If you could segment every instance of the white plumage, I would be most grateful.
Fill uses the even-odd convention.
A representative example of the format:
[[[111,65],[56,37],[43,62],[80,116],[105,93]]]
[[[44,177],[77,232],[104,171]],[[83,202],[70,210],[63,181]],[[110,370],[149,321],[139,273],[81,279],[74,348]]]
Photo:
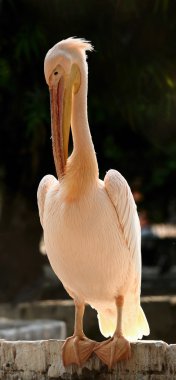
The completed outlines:
[[[50,88],[53,86],[57,87],[60,82],[56,82],[53,74],[61,68],[62,75],[64,75],[63,89],[68,89],[67,80],[75,63],[78,68],[76,79],[72,88],[71,97],[64,95],[70,104],[70,114],[74,148],[70,157],[65,156],[65,165],[62,173],[57,161],[61,159],[55,156],[57,147],[53,146],[56,168],[60,181],[50,175],[44,177],[40,183],[38,190],[38,201],[40,218],[44,233],[44,239],[49,260],[53,269],[72,298],[79,304],[83,305],[87,303],[97,310],[100,329],[105,337],[112,336],[115,332],[117,324],[117,313],[118,309],[115,300],[120,296],[124,298],[122,325],[123,336],[131,340],[135,340],[149,334],[149,329],[147,321],[140,305],[141,269],[141,231],[135,203],[130,189],[126,181],[120,173],[114,170],[108,171],[103,182],[98,177],[98,166],[88,125],[86,100],[87,96],[87,65],[84,51],[92,46],[83,40],[75,39],[68,39],[56,45],[49,52],[45,60],[45,75]],[[62,116],[60,124],[64,125],[64,116]]]

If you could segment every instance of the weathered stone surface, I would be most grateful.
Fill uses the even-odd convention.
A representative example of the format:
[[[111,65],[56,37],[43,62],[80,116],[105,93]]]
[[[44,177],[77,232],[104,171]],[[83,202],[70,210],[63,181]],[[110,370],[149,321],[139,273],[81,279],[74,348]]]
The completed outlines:
[[[132,358],[128,361],[123,361],[117,364],[113,370],[109,371],[95,355],[81,368],[74,365],[64,369],[61,357],[62,341],[55,340],[37,341],[33,342],[21,341],[12,342],[0,340],[0,379],[5,380],[52,380],[56,379],[75,380],[89,380],[93,379],[104,380],[162,380],[172,380],[176,379],[176,345],[168,345],[161,341],[145,341],[137,342],[132,344]]]
[[[61,342],[57,340],[49,340],[33,342],[7,342],[0,339],[0,380],[52,380],[56,379],[75,380],[79,379],[89,380],[93,379],[106,380],[176,380],[176,344],[168,345],[160,341],[142,341],[132,345],[132,359],[128,362],[120,362],[112,372],[108,372],[107,368],[94,356],[81,370],[74,366],[64,369],[61,359]],[[36,318],[64,320],[68,329],[67,335],[71,335],[73,331],[74,317],[74,305],[71,300],[61,301],[56,301],[52,300],[29,303],[23,303],[19,304],[14,307],[9,304],[0,305],[0,316],[11,318],[22,319],[25,323],[27,319],[32,319],[31,324]],[[150,324],[152,339],[161,339],[174,343],[176,342],[174,331],[176,331],[176,297],[172,296],[142,297],[142,305]],[[98,323],[95,311],[88,307],[85,314],[85,329],[88,336],[97,339]],[[54,338],[59,338],[57,334]]]

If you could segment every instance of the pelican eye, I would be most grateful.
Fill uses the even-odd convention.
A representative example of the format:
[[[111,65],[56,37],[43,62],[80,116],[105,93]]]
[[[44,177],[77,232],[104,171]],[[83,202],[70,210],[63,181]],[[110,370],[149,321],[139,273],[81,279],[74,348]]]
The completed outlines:
[[[54,74],[55,76],[58,75],[58,71],[55,71]]]

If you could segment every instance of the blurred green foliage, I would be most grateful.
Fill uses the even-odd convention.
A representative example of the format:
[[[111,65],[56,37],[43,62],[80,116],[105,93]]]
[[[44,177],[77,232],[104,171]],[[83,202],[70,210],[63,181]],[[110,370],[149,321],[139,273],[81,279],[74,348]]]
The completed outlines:
[[[116,168],[126,177],[133,189],[142,191],[144,206],[148,208],[155,220],[167,218],[167,207],[170,201],[175,198],[174,184],[176,171],[176,15],[176,2],[167,0],[92,0],[0,0],[0,129],[1,133],[0,146],[0,184],[15,194],[23,193],[27,197],[31,198],[35,197],[37,185],[44,174],[54,172],[50,135],[50,119],[48,90],[43,75],[43,60],[48,49],[59,40],[72,36],[84,37],[91,41],[95,47],[95,52],[89,55],[89,93],[88,100],[90,125],[102,177],[110,167]]]

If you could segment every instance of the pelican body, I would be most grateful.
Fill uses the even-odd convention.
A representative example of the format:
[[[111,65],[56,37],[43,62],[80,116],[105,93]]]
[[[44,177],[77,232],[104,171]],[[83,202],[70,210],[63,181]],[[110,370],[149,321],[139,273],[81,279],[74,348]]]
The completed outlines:
[[[91,44],[85,40],[69,38],[58,43],[47,53],[44,64],[45,78],[50,90],[51,102],[51,121],[53,153],[57,176],[47,175],[41,180],[38,190],[38,202],[40,219],[44,233],[44,238],[47,254],[52,268],[75,303],[75,326],[73,336],[67,339],[63,347],[63,361],[65,365],[76,363],[80,365],[87,360],[93,351],[98,355],[101,360],[111,368],[118,360],[129,358],[131,353],[129,340],[135,340],[149,334],[149,326],[140,304],[141,270],[141,234],[139,220],[134,200],[130,189],[125,179],[118,171],[112,170],[108,171],[103,181],[99,179],[98,166],[87,117],[87,73],[86,50],[92,50]],[[88,339],[83,332],[83,320],[84,308],[87,303],[97,310],[100,330],[103,335],[111,338],[100,343]],[[68,146],[70,125],[73,139],[73,153],[68,157]]]

